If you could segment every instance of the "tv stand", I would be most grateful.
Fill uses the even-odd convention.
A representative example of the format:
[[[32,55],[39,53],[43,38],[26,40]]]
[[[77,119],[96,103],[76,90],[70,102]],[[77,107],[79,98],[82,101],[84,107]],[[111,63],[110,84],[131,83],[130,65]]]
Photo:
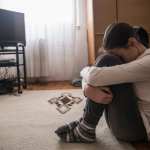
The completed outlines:
[[[15,59],[14,60],[16,61],[12,61],[12,59],[9,59],[5,61],[0,61],[0,67],[16,67],[16,71],[17,75],[16,80],[14,86],[17,86],[18,93],[22,93],[22,85],[23,87],[23,88],[27,88],[27,83],[26,68],[25,51],[25,46],[21,43],[10,43],[12,44],[5,42],[5,44],[2,44],[1,47],[0,51],[0,55],[15,55]],[[20,69],[21,65],[23,68],[23,75],[21,78],[21,73]],[[19,56],[22,55],[23,60],[20,64]]]

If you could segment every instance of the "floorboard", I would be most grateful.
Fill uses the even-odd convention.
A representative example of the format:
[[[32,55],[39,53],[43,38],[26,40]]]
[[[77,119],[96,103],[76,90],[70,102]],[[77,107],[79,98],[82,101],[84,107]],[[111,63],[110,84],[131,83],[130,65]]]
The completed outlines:
[[[80,89],[80,87],[75,87],[71,85],[71,82],[67,81],[62,81],[60,82],[53,82],[43,83],[39,83],[29,84],[27,89],[30,90],[50,90],[65,89]]]

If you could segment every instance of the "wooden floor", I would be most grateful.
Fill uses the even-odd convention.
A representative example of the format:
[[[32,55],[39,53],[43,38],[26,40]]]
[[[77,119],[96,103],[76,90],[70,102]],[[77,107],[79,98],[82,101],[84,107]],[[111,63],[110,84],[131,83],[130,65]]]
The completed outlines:
[[[27,89],[30,90],[52,90],[67,89],[81,89],[79,87],[75,87],[71,85],[71,82],[67,81],[64,81],[60,82],[55,82],[43,83],[29,84]]]
[[[29,84],[27,89],[30,90],[51,90],[66,89],[79,89],[81,88],[72,86],[70,82],[65,81],[63,82],[55,82],[43,83]],[[133,145],[136,149],[137,150],[150,150],[150,144],[138,143]]]
[[[150,144],[138,143],[137,144],[133,144],[134,148],[137,150],[150,150]]]

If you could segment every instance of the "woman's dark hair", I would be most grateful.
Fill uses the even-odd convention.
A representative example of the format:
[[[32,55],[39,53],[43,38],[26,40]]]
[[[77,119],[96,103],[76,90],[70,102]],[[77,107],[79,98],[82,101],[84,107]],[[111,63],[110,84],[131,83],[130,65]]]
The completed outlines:
[[[147,32],[143,27],[139,26],[132,26],[126,23],[113,23],[106,28],[103,40],[103,45],[104,49],[109,50],[109,49],[120,48],[124,48],[128,47],[128,40],[130,37],[134,37],[135,38],[140,42],[147,48],[149,48],[149,37]]]
[[[147,48],[149,48],[149,36],[147,32],[143,27],[139,26],[133,26],[134,34],[135,34],[135,38],[140,42]]]
[[[128,40],[130,37],[134,37],[135,31],[134,33],[133,27],[126,23],[114,23],[110,25],[109,25],[105,31],[104,37],[103,40],[103,45],[104,49],[109,50],[109,49],[120,48],[124,48],[128,47]]]

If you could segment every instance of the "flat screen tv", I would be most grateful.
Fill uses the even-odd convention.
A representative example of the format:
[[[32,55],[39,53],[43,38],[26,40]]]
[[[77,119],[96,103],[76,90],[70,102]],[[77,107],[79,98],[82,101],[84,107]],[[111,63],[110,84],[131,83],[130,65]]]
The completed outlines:
[[[18,43],[21,43],[25,45],[26,45],[25,34],[25,26],[24,13],[23,13],[12,11],[1,9],[0,10],[0,45],[6,45],[4,44],[11,45]]]

